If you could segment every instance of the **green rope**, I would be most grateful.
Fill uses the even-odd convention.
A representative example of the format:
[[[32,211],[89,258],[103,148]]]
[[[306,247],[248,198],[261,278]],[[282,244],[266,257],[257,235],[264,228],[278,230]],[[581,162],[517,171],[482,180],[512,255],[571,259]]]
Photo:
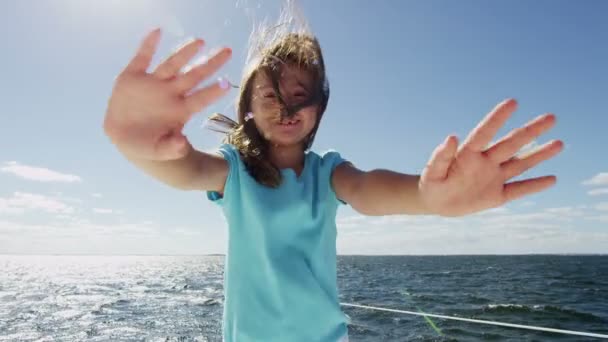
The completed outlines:
[[[414,304],[414,306],[419,312],[423,314],[423,316],[426,321],[433,329],[439,336],[443,336],[443,334],[439,328],[436,325],[418,306]],[[402,293],[412,300],[410,293],[406,291],[402,291]]]

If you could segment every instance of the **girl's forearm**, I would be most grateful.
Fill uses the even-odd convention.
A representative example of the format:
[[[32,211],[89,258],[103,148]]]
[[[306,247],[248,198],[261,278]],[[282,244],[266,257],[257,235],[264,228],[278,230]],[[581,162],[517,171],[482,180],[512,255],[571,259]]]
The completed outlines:
[[[358,201],[352,206],[361,213],[374,216],[404,214],[430,214],[420,199],[418,186],[420,175],[410,175],[382,169],[376,169],[367,172],[363,177],[359,190]]]
[[[123,155],[129,161],[145,173],[165,184],[180,190],[191,190],[194,179],[200,176],[202,160],[200,151],[196,150],[188,143],[189,152],[183,157],[175,160],[163,161],[148,160],[136,157],[123,150],[118,147],[118,149]]]

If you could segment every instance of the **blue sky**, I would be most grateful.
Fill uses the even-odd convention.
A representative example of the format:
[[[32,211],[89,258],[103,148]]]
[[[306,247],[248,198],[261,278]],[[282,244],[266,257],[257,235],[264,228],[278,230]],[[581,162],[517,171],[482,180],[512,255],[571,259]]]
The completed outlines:
[[[541,144],[557,137],[567,144],[562,154],[525,174],[526,178],[553,173],[559,178],[554,188],[496,209],[457,219],[411,216],[364,217],[345,206],[338,213],[338,254],[608,253],[608,159],[606,155],[608,120],[604,101],[608,88],[608,20],[608,1],[457,1],[301,1],[301,6],[324,50],[332,94],[313,148],[316,152],[334,148],[362,169],[384,168],[406,173],[420,173],[433,148],[451,132],[463,138],[494,105],[509,96],[518,99],[519,109],[498,135],[502,135],[542,113],[556,113],[558,125],[534,143]],[[115,76],[131,57],[144,34],[156,25],[164,28],[156,63],[189,38],[202,37],[208,42],[200,57],[221,44],[233,47],[234,57],[221,73],[236,81],[240,78],[252,18],[274,17],[279,2],[249,1],[79,1],[75,0],[39,1],[0,2],[0,36],[5,47],[0,55],[2,119],[0,139],[0,253],[187,254],[224,253],[227,229],[219,207],[207,201],[203,193],[174,190],[147,176],[127,162],[112,146],[102,132],[103,116]],[[222,136],[200,127],[209,113],[219,110],[231,116],[236,92],[193,118],[184,132],[200,150],[214,150]]]

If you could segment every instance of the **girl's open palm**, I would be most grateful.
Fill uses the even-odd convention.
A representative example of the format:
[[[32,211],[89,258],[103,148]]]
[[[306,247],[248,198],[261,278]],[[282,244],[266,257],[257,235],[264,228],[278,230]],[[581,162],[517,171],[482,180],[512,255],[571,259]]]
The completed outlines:
[[[555,156],[563,148],[563,143],[558,140],[547,143],[528,155],[516,155],[521,148],[555,125],[554,114],[545,114],[512,131],[500,140],[488,147],[494,136],[517,107],[516,100],[510,99],[501,103],[480,122],[459,148],[456,136],[450,136],[435,149],[421,176],[419,186],[421,198],[430,212],[445,216],[459,216],[502,205],[509,201],[543,190],[554,184],[556,180],[555,176],[547,176],[505,183],[510,179],[519,175],[543,161]]]
[[[197,85],[219,69],[231,57],[231,50],[227,48],[222,49],[202,64],[197,65],[186,71],[181,71],[205,43],[199,39],[193,40],[178,49],[149,73],[148,69],[160,39],[160,29],[156,29],[146,35],[134,57],[116,79],[105,116],[104,125],[105,132],[121,151],[137,158],[153,160],[170,160],[180,158],[188,151],[189,143],[181,131],[188,120],[195,114],[225,94],[230,85],[225,81],[220,81],[199,89],[194,89]]]

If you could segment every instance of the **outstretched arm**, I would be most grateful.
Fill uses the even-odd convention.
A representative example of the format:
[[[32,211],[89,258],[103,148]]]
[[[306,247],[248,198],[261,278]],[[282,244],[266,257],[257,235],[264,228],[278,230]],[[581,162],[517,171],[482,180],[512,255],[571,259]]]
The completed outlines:
[[[344,201],[360,213],[365,215],[376,216],[398,214],[430,214],[429,209],[425,207],[420,199],[418,187],[420,176],[405,174],[383,169],[377,169],[365,172],[358,169],[347,161],[337,166],[333,173],[332,180],[337,197]]]
[[[508,202],[546,189],[556,183],[556,176],[546,176],[518,181],[506,182],[543,161],[553,157],[563,149],[563,143],[558,139],[545,144],[527,155],[516,155],[521,148],[555,125],[556,117],[552,114],[545,114],[512,131],[500,140],[488,147],[492,139],[517,107],[515,100],[509,99],[496,106],[471,132],[463,144],[459,146],[456,137],[450,136],[435,149],[420,177],[407,175],[385,170],[376,170],[364,172],[347,163],[338,166],[332,176],[332,183],[338,197],[363,214],[374,215],[407,214],[417,213],[447,216],[461,216],[503,205]]]
[[[199,89],[194,89],[229,60],[232,51],[225,48],[209,58],[206,62],[183,71],[185,65],[200,49],[203,43],[200,39],[193,40],[179,48],[150,72],[148,70],[159,44],[161,31],[157,29],[149,32],[143,40],[135,55],[116,79],[108,104],[103,124],[104,131],[110,140],[125,157],[129,161],[145,173],[166,184],[182,190],[219,190],[223,188],[228,171],[227,162],[220,156],[213,154],[195,150],[182,132],[184,125],[193,115],[214,102],[227,93],[228,89],[221,81]]]

